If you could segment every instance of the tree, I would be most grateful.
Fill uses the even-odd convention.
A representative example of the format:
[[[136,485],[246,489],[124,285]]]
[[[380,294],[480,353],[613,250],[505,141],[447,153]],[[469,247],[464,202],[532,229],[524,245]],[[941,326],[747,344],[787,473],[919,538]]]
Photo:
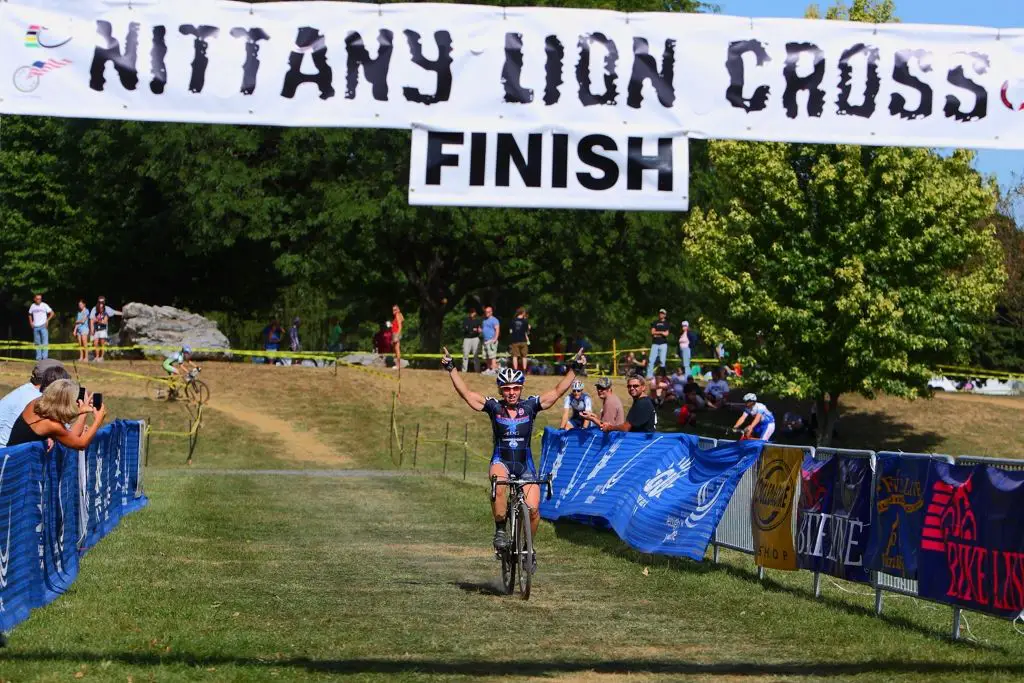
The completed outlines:
[[[877,392],[904,397],[925,396],[933,365],[965,357],[984,320],[990,317],[1005,278],[1001,251],[989,220],[995,208],[996,191],[971,168],[972,154],[961,150],[946,158],[928,150],[825,145],[818,146],[765,143],[713,142],[710,147],[711,170],[732,195],[718,206],[694,210],[686,223],[685,251],[708,300],[720,314],[710,326],[740,349],[746,375],[753,384],[780,395],[816,400],[819,415],[829,419],[819,432],[819,444],[829,444],[841,394],[851,392],[874,398]]]

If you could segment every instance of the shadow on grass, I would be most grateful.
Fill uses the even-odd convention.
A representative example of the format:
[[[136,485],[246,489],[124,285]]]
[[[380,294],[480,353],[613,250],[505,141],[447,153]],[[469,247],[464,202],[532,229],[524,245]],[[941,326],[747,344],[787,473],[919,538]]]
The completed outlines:
[[[507,596],[500,579],[495,578],[484,582],[477,582],[463,581],[449,582],[453,585],[466,592],[476,594],[491,596]]]
[[[370,674],[403,674],[410,673],[449,676],[501,677],[514,676],[543,676],[589,672],[605,674],[727,675],[738,676],[806,676],[818,679],[826,676],[872,674],[968,674],[1022,673],[1022,667],[1009,664],[993,664],[900,660],[881,660],[857,662],[785,662],[773,663],[734,661],[717,663],[700,663],[681,660],[653,659],[586,659],[541,661],[521,660],[508,661],[464,660],[356,658],[335,660],[300,657],[282,659],[220,656],[197,656],[184,653],[167,654],[94,652],[30,652],[5,654],[1,660],[31,662],[117,662],[132,666],[172,666],[207,667],[223,665],[259,668],[293,668],[315,673]]]
[[[566,521],[558,521],[553,524],[556,536],[573,544],[596,548],[607,554],[625,559],[639,565],[666,567],[671,570],[693,574],[721,573],[759,587],[767,591],[788,595],[858,616],[868,616],[895,627],[910,630],[930,638],[945,635],[942,631],[921,624],[902,616],[887,614],[876,615],[873,608],[857,605],[835,597],[824,595],[815,599],[810,583],[811,573],[804,572],[808,580],[806,588],[786,584],[767,576],[763,580],[758,578],[754,564],[748,569],[728,563],[698,562],[688,559],[644,554],[632,549],[612,532],[605,532],[577,523]],[[952,643],[960,646],[1005,653],[1007,649],[998,645],[959,640]]]

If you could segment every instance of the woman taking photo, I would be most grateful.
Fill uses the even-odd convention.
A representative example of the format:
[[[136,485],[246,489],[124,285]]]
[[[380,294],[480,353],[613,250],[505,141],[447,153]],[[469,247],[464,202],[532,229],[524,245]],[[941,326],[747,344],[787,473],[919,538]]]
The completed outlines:
[[[89,310],[84,299],[80,299],[78,303],[78,309],[75,322],[74,335],[79,344],[79,361],[84,362],[88,361],[89,320]]]
[[[77,401],[79,389],[78,384],[68,379],[61,379],[50,384],[41,396],[28,404],[13,425],[7,447],[51,439],[69,448],[77,450],[86,448],[92,441],[101,425],[106,414],[106,406],[93,407],[92,394],[87,392],[84,401]],[[86,417],[91,412],[94,417],[92,424],[86,427]],[[71,424],[70,430],[64,425]]]

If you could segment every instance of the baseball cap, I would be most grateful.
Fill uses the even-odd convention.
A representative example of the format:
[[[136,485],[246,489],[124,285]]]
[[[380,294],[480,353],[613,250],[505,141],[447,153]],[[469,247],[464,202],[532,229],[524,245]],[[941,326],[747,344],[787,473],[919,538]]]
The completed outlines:
[[[595,386],[599,389],[607,389],[612,387],[612,381],[607,377],[601,377],[596,381]]]
[[[667,314],[667,310],[663,308],[660,308],[658,312],[659,313]]]
[[[688,327],[689,325],[688,321],[683,321],[681,324],[682,327]]]
[[[64,367],[60,361],[53,359],[42,359],[36,363],[30,377],[30,382],[37,385],[42,384],[43,376],[48,369],[55,367]]]

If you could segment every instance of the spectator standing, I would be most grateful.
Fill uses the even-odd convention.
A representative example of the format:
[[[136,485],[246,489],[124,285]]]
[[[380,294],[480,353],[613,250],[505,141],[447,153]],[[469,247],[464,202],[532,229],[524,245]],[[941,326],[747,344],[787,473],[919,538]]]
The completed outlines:
[[[670,330],[670,325],[667,319],[667,310],[663,308],[658,311],[658,318],[651,325],[650,331],[652,338],[652,343],[648,358],[647,372],[646,376],[648,380],[653,378],[656,365],[666,366],[667,360],[667,341]]]
[[[269,324],[262,330],[261,335],[263,339],[265,351],[279,351],[281,342],[284,335],[284,331],[278,319],[272,318]]]
[[[491,306],[486,306],[484,310],[484,318],[482,324],[483,348],[483,355],[487,368],[482,374],[497,375],[497,352],[500,335],[500,321],[495,317]]]
[[[619,425],[614,425],[602,421],[598,424],[603,431],[621,431],[645,433],[652,433],[656,431],[657,425],[657,413],[654,405],[650,398],[645,395],[646,383],[643,375],[636,374],[628,376],[626,385],[633,402],[624,422]]]
[[[611,379],[607,377],[602,377],[595,384],[598,397],[602,400],[602,410],[597,422],[599,424],[608,424],[614,426],[620,426],[625,420],[625,412],[621,399],[613,393],[613,388]]]
[[[48,344],[49,340],[48,329],[48,324],[54,318],[54,313],[51,307],[43,301],[42,295],[37,293],[34,297],[33,302],[28,309],[28,321],[33,334],[33,342],[36,347],[35,356],[36,361],[48,358]]]
[[[527,372],[529,340],[528,336],[530,329],[525,307],[519,307],[509,329],[510,352],[513,369],[518,369]]]
[[[697,342],[697,335],[689,329],[689,322],[684,320],[681,324],[681,333],[678,340],[679,352],[682,362],[685,375],[692,375],[691,366],[692,351],[695,347]]]
[[[338,353],[342,352],[342,330],[338,317],[332,317],[329,322],[330,326],[328,336],[328,351],[332,353]]]
[[[97,304],[90,312],[89,320],[90,324],[90,333],[93,339],[94,347],[94,360],[101,363],[104,358],[104,349],[108,342],[110,318],[123,313],[107,306],[105,297],[101,295],[97,300]]]
[[[468,372],[469,357],[473,356],[475,372],[480,373],[480,345],[481,323],[477,316],[477,312],[474,307],[470,307],[467,312],[467,316],[462,323],[463,345],[463,350],[462,373]]]
[[[396,303],[392,308],[392,312],[393,318],[391,322],[392,345],[395,358],[395,367],[397,367],[400,378],[401,372],[401,354],[400,345],[404,323],[404,316]]]
[[[552,346],[553,361],[555,368],[555,374],[560,375],[565,374],[566,368],[564,361],[565,357],[565,349],[564,338],[561,333],[556,333],[553,339]]]
[[[35,399],[39,398],[41,394],[50,384],[59,379],[69,379],[69,375],[64,367],[58,360],[44,359],[37,362],[33,369],[28,382],[18,387],[4,396],[0,401],[0,448],[7,445],[12,427],[26,406]]]
[[[293,320],[292,325],[289,331],[290,348],[293,353],[298,353],[301,351],[300,330],[301,321],[299,317],[295,317]]]
[[[78,303],[78,310],[76,316],[74,331],[74,336],[78,342],[79,346],[79,356],[78,360],[84,362],[88,362],[89,320],[90,312],[84,299],[80,299]]]

